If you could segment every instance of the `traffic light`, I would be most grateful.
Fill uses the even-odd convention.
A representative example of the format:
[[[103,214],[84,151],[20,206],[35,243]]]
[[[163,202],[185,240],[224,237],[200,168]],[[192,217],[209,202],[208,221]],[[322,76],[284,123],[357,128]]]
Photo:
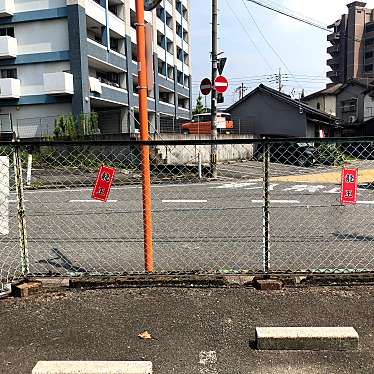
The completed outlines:
[[[217,98],[217,103],[224,103],[224,98],[223,93],[218,93]]]

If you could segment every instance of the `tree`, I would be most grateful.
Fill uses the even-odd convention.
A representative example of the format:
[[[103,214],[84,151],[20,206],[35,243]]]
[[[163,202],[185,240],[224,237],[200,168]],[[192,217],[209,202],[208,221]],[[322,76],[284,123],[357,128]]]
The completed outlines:
[[[193,114],[201,114],[205,112],[205,108],[202,101],[202,97],[199,93],[199,95],[197,99],[195,108],[193,112]]]

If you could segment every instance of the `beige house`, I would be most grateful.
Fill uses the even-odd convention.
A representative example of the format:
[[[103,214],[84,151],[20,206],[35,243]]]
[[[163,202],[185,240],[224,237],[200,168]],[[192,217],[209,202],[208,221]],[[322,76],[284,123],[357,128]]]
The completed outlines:
[[[336,116],[337,112],[336,97],[343,84],[338,83],[320,91],[313,93],[303,98],[303,102],[312,107],[334,116]]]

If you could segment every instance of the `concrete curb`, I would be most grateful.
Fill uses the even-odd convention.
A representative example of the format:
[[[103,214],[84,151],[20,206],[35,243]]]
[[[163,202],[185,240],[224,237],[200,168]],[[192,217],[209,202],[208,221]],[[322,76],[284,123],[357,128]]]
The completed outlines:
[[[336,350],[340,351],[351,350],[358,350],[359,338],[357,331],[352,327],[256,327],[256,348],[260,350]]]
[[[28,281],[37,281],[41,282],[44,289],[79,288],[91,289],[106,288],[156,287],[248,287],[255,287],[265,277],[261,274],[232,274],[234,275],[214,274],[209,275],[192,273],[190,274],[137,274],[118,276],[99,276],[59,277],[43,277],[37,276],[28,278]],[[374,284],[374,273],[321,274],[293,273],[295,274],[272,274],[271,279],[274,281],[281,281],[284,287],[334,286]]]
[[[32,371],[32,374],[101,374],[99,373],[108,374],[152,374],[152,362],[148,361],[96,361],[98,362],[90,361],[39,361]]]

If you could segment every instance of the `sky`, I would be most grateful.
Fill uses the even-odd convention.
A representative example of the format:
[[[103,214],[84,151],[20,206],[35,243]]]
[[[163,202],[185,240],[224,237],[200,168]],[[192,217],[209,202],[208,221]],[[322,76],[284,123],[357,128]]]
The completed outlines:
[[[274,75],[281,69],[281,74],[286,74],[283,91],[298,97],[303,88],[306,94],[322,89],[329,80],[325,79],[328,68],[326,64],[327,57],[326,48],[331,45],[327,40],[328,32],[324,31],[263,8],[246,0],[218,0],[219,16],[218,20],[219,24],[219,50],[228,59],[224,72],[230,83],[229,89],[225,95],[225,106],[229,105],[238,99],[238,94],[233,91],[243,82],[249,91],[262,82],[275,88]],[[193,106],[199,91],[199,83],[203,77],[210,77],[211,23],[211,0],[190,0],[191,14],[191,50],[193,93]],[[346,5],[352,0],[259,0],[264,4],[276,6],[305,18],[311,19],[324,26],[330,25],[348,11]],[[367,0],[367,8],[374,8],[374,0]],[[268,42],[264,40],[263,35]]]

